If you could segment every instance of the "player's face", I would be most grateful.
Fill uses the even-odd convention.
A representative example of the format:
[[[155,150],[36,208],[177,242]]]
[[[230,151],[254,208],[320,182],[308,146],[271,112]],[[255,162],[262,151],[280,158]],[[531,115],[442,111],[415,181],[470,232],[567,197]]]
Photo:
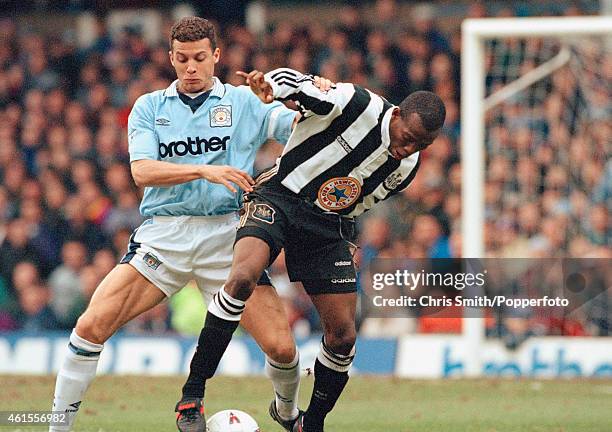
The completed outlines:
[[[415,113],[410,114],[407,119],[402,119],[400,113],[399,108],[394,108],[389,126],[390,144],[389,150],[395,159],[403,159],[411,155],[428,147],[438,135],[439,129],[432,132],[426,130],[419,115]]]
[[[213,52],[209,39],[205,38],[197,41],[185,42],[173,41],[172,49],[169,53],[171,63],[175,70],[179,81],[178,90],[184,93],[195,93],[210,89],[213,85],[214,67],[219,59],[220,50],[217,47]]]

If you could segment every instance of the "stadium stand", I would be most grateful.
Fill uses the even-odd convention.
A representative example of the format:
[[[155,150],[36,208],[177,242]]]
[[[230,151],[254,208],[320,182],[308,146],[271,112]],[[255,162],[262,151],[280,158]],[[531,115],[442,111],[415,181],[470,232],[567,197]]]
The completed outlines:
[[[166,87],[174,78],[165,43],[150,46],[138,28],[127,27],[118,37],[111,37],[103,16],[97,21],[97,38],[85,49],[77,48],[74,39],[31,31],[10,19],[0,20],[0,291],[0,330],[70,329],[101,279],[124,252],[130,232],[142,222],[138,207],[141,191],[132,182],[128,163],[126,125],[131,106],[140,94]],[[379,21],[373,26],[357,6],[348,5],[338,9],[335,22],[325,23],[279,21],[259,37],[240,24],[221,27],[222,55],[216,71],[222,81],[238,85],[243,82],[233,72],[255,68],[266,71],[283,65],[321,75],[335,81],[351,81],[367,87],[397,103],[415,89],[431,90],[442,96],[447,108],[447,120],[440,138],[423,156],[422,168],[410,188],[401,196],[385,204],[361,221],[361,247],[357,258],[363,264],[377,257],[439,258],[460,257],[460,238],[459,85],[460,33],[457,25],[441,25],[429,14],[414,14],[411,26],[399,26],[394,2],[378,1]],[[515,213],[487,225],[487,249],[499,257],[512,249],[513,256],[585,256],[595,254],[611,258],[612,229],[610,225],[612,164],[593,152],[573,153],[576,185],[585,192],[573,195],[570,202],[560,202],[562,198],[552,193],[545,200],[522,199]],[[554,167],[554,158],[542,153],[522,156],[515,168],[511,159],[500,157],[492,162],[490,177],[500,176],[504,183],[527,181],[523,173],[541,173],[534,180],[536,189],[569,181]],[[287,281],[281,259],[274,266],[274,282],[285,299],[292,324],[300,335],[316,330],[319,324],[303,292]],[[181,313],[166,304],[139,319],[127,330],[173,332],[171,313]],[[258,171],[272,165],[281,147],[272,141],[259,154],[255,165]],[[596,326],[583,324],[579,334],[607,334],[610,322],[599,319]],[[468,16],[487,16],[481,3],[467,9]],[[394,321],[400,332],[414,332],[418,326]],[[502,200],[502,190],[491,187],[487,200]],[[509,135],[500,130],[495,139],[520,140],[521,134]],[[567,218],[578,219],[577,230],[566,231]],[[508,229],[516,235],[495,236],[498,229]],[[518,12],[507,7],[497,13],[506,15]],[[519,111],[512,113],[518,121],[527,114]],[[542,134],[552,133],[550,128],[543,125]],[[458,23],[463,16],[458,13],[453,22]],[[573,7],[563,13],[579,13]]]

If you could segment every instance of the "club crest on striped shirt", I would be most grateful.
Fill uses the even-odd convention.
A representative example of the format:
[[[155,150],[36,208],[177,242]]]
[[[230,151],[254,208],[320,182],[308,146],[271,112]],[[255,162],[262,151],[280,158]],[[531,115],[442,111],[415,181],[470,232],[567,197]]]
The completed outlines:
[[[219,105],[210,110],[210,127],[228,127],[232,125],[232,109],[231,105]]]
[[[383,187],[388,190],[391,191],[395,190],[398,187],[402,180],[402,175],[399,173],[391,173],[385,180],[383,184]]]
[[[341,210],[350,207],[358,199],[361,193],[361,186],[357,179],[350,177],[336,177],[325,182],[320,188],[318,192],[318,201],[323,208],[333,211]]]

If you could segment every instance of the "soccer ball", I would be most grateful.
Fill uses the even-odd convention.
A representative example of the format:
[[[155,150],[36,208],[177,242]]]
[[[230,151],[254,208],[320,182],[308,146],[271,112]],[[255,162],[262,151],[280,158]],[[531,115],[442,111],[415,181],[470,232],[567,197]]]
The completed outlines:
[[[260,428],[256,422],[251,416],[244,412],[239,410],[235,410],[226,410],[218,412],[209,419],[207,423],[208,432],[260,432]]]

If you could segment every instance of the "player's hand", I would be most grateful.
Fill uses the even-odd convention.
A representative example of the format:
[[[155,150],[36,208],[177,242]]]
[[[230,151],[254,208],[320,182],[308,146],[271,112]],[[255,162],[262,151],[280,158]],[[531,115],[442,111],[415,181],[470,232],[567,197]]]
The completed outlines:
[[[273,90],[270,84],[265,80],[263,72],[254,70],[247,74],[242,71],[237,71],[236,74],[244,78],[247,85],[249,85],[254,94],[258,96],[261,101],[267,104],[273,102],[274,99],[273,94]]]
[[[250,192],[253,190],[252,186],[255,182],[249,174],[236,168],[229,166],[205,165],[201,167],[201,177],[213,183],[222,184],[232,192],[236,194],[237,190],[233,185],[233,183],[237,185],[246,192]]]
[[[334,84],[332,81],[326,78],[317,76],[314,76],[314,84],[320,91],[325,92],[329,91],[331,89]]]

